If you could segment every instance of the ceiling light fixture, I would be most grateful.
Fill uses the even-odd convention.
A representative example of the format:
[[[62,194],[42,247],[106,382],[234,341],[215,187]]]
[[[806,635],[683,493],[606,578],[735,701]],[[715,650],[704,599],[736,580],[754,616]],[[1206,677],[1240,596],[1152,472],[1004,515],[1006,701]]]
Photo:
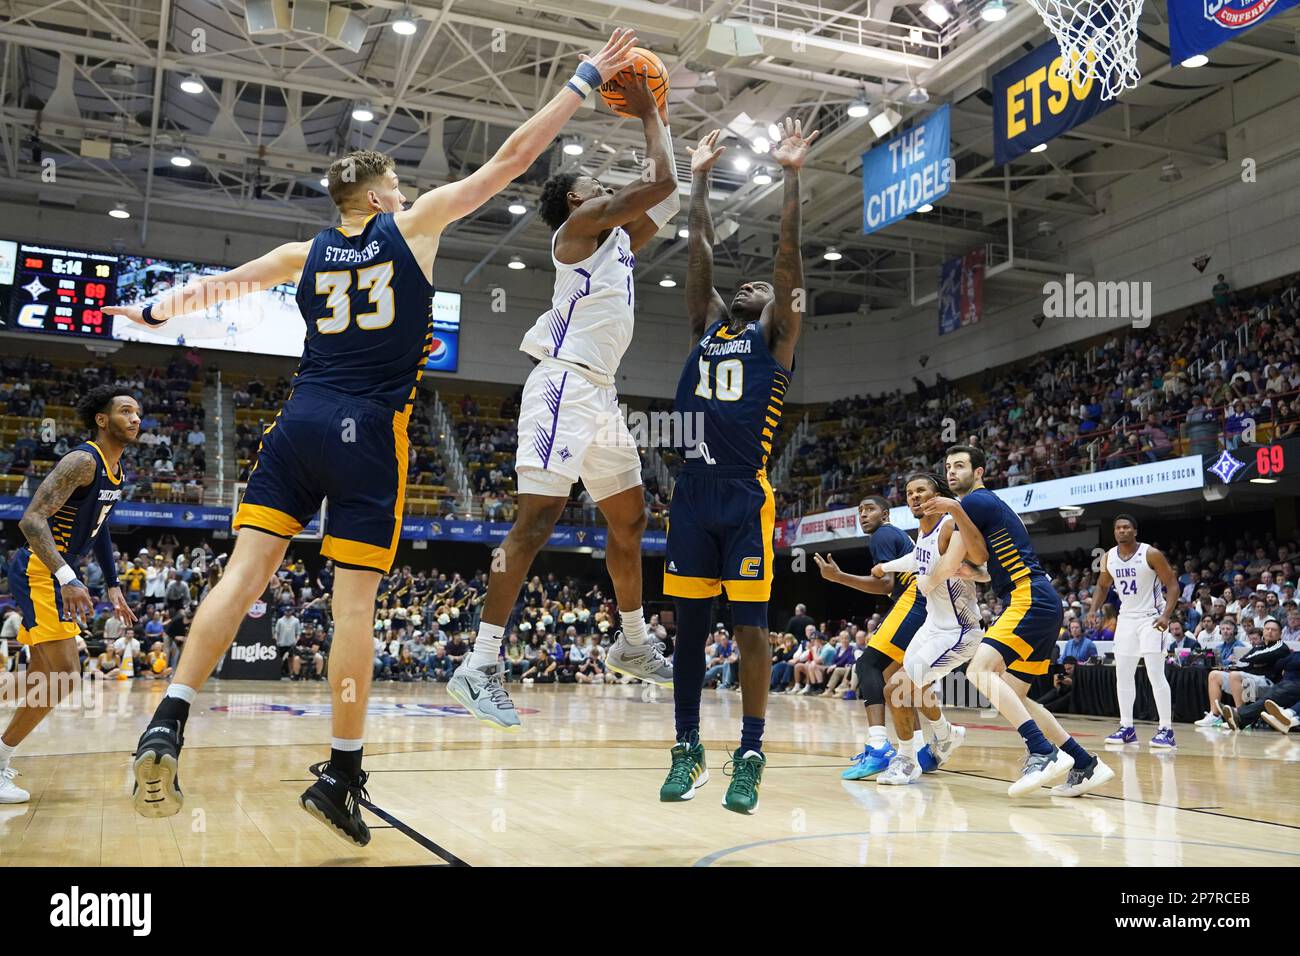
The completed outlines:
[[[1029,149],[1031,153],[1037,154],[1045,152],[1047,149],[1047,143],[1041,143]]]
[[[130,218],[130,213],[126,208],[124,203],[118,201],[113,209],[108,210],[108,214],[112,217],[118,219],[126,219]]]
[[[361,102],[356,105],[352,112],[352,118],[358,122],[367,123],[373,121],[375,115],[368,102]]]
[[[570,137],[563,141],[562,149],[565,154],[571,156],[578,156],[583,154],[584,150],[584,146],[578,139]]]
[[[983,7],[981,11],[981,18],[987,22],[998,22],[1004,19],[1007,15],[1006,5],[1004,0],[988,0]]]
[[[674,288],[677,284],[671,275],[665,275],[659,282],[659,286],[666,288]]]
[[[509,213],[516,216],[526,214],[527,208],[519,197],[512,197],[508,206]]]
[[[925,203],[917,208],[917,213],[927,213],[932,212],[934,208],[933,204],[929,203]]]
[[[1204,54],[1196,54],[1180,62],[1182,67],[1193,69],[1199,68],[1208,64],[1209,58]]]
[[[518,256],[516,255],[511,257],[510,261],[508,263],[508,268],[515,270],[521,270],[527,268],[526,263]]]
[[[181,91],[191,95],[199,95],[206,89],[203,83],[195,74],[191,74],[179,83]]]
[[[828,261],[839,261],[842,257],[842,253],[839,252],[836,247],[830,245],[823,254],[823,258]]]
[[[765,167],[760,166],[756,169],[752,178],[753,183],[757,185],[767,185],[771,183],[773,178],[769,170]]]
[[[870,108],[865,96],[857,96],[850,104],[847,109],[848,116],[855,118],[861,118],[868,115]]]
[[[390,25],[393,32],[403,36],[408,36],[414,34],[417,30],[417,25],[408,4],[396,19],[392,21]]]
[[[942,27],[947,22],[952,19],[952,15],[945,4],[939,0],[925,0],[920,9],[920,12],[938,26]]]

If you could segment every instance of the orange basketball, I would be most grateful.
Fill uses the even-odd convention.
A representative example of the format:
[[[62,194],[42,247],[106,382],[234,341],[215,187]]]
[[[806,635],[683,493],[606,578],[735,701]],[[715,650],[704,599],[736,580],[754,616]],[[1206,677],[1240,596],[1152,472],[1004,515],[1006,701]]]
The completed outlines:
[[[633,47],[630,51],[634,58],[634,67],[623,70],[614,78],[599,87],[599,91],[602,98],[612,111],[621,116],[629,117],[633,115],[627,111],[624,96],[619,84],[619,79],[631,77],[633,69],[637,72],[648,71],[648,85],[656,101],[661,108],[665,107],[669,91],[668,70],[658,56],[651,51],[640,47]]]

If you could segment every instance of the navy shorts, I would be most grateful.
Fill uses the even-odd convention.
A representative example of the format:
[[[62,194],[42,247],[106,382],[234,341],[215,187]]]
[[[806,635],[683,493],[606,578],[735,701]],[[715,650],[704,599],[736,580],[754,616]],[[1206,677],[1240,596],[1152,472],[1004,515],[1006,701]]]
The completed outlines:
[[[1063,607],[1058,593],[1048,580],[1030,576],[1015,582],[1003,612],[988,630],[984,639],[1001,653],[1009,671],[1022,678],[1046,674],[1055,657],[1063,620]]]
[[[670,507],[664,580],[665,595],[686,598],[713,598],[725,588],[730,602],[762,604],[765,610],[771,595],[774,555],[775,499],[765,472],[752,473],[747,477],[717,477],[684,470],[675,483]],[[735,622],[749,625],[749,619]]]
[[[248,527],[289,539],[300,532],[328,498],[325,529],[320,552],[340,566],[388,573],[392,566],[401,529],[409,454],[408,428],[409,413],[313,386],[297,387],[274,422],[265,430],[252,473],[232,527]]]

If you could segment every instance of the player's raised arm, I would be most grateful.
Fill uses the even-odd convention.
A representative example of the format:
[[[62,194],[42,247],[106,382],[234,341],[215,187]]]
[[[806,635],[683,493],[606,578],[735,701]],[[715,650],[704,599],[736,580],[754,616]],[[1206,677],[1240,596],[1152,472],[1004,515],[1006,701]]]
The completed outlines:
[[[627,109],[642,121],[647,149],[643,172],[639,177],[611,194],[586,200],[571,213],[560,229],[560,239],[589,238],[616,227],[626,227],[634,251],[650,239],[661,225],[676,213],[670,202],[677,197],[678,185],[670,139],[644,72],[639,72],[621,85]]]
[[[33,554],[57,580],[60,586],[64,609],[76,619],[89,621],[95,611],[88,590],[76,577],[75,572],[64,561],[50,529],[49,518],[61,509],[76,490],[89,484],[94,480],[96,465],[94,457],[89,452],[77,450],[64,455],[42,481],[18,524]]]
[[[464,179],[437,188],[419,197],[407,211],[396,214],[400,229],[407,225],[428,235],[437,235],[450,223],[469,215],[523,174],[551,143],[592,90],[632,64],[631,48],[637,43],[634,31],[617,29],[603,49],[593,56],[581,55],[582,62],[573,76],[551,101],[510,135],[489,161]]]
[[[819,135],[819,129],[804,137],[801,121],[788,118],[784,121],[782,142],[774,149],[773,157],[783,169],[783,196],[778,247],[774,265],[774,299],[771,311],[765,318],[767,325],[765,333],[774,358],[787,369],[792,367],[795,347],[800,335],[805,294],[801,244],[801,216],[799,174],[811,145]]]
[[[214,304],[259,291],[267,291],[281,284],[295,282],[299,279],[312,243],[308,241],[287,243],[228,272],[197,277],[183,287],[172,290],[150,305],[106,307],[103,311],[111,315],[122,315],[139,324],[155,327],[176,316],[204,310]]]
[[[698,147],[686,147],[691,156],[692,181],[688,217],[688,261],[686,285],[686,311],[692,334],[691,347],[700,339],[709,326],[726,314],[726,305],[714,287],[713,272],[713,260],[714,228],[708,204],[710,170],[727,147],[716,145],[722,130],[716,129],[701,138]]]

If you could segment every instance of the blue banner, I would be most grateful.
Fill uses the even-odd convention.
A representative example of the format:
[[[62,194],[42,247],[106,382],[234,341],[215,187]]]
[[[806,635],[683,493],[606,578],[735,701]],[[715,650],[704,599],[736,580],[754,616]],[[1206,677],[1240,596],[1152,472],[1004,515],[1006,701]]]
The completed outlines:
[[[960,257],[942,262],[938,295],[939,317],[939,329],[940,335],[948,334],[960,328],[962,315],[961,302],[962,271],[963,261]]]
[[[110,526],[148,526],[229,531],[231,514],[228,507],[126,501],[117,504],[110,518]],[[407,517],[402,520],[401,540],[452,541],[497,547],[511,528],[510,523]],[[604,549],[606,545],[606,529],[602,527],[582,527],[561,525],[555,528],[546,547],[554,548],[581,548]],[[0,520],[19,520],[30,499],[15,497],[0,497]],[[643,554],[663,554],[666,550],[666,532],[647,530],[642,539]],[[315,530],[317,518],[307,528]]]
[[[1206,53],[1216,47],[1237,37],[1257,24],[1300,4],[1300,0],[1184,0],[1170,3],[1168,11],[1171,43],[1171,61],[1176,65],[1196,54]]]
[[[993,133],[995,164],[1003,165],[1098,115],[1112,103],[1101,98],[1101,85],[1092,79],[1081,85],[1058,75],[1061,56],[1056,41],[1052,40],[995,74],[992,82],[994,113]]]
[[[921,206],[935,201],[948,193],[951,187],[950,134],[949,106],[944,105],[919,124],[862,154],[862,170],[864,198],[863,234],[871,234],[911,215]]]

